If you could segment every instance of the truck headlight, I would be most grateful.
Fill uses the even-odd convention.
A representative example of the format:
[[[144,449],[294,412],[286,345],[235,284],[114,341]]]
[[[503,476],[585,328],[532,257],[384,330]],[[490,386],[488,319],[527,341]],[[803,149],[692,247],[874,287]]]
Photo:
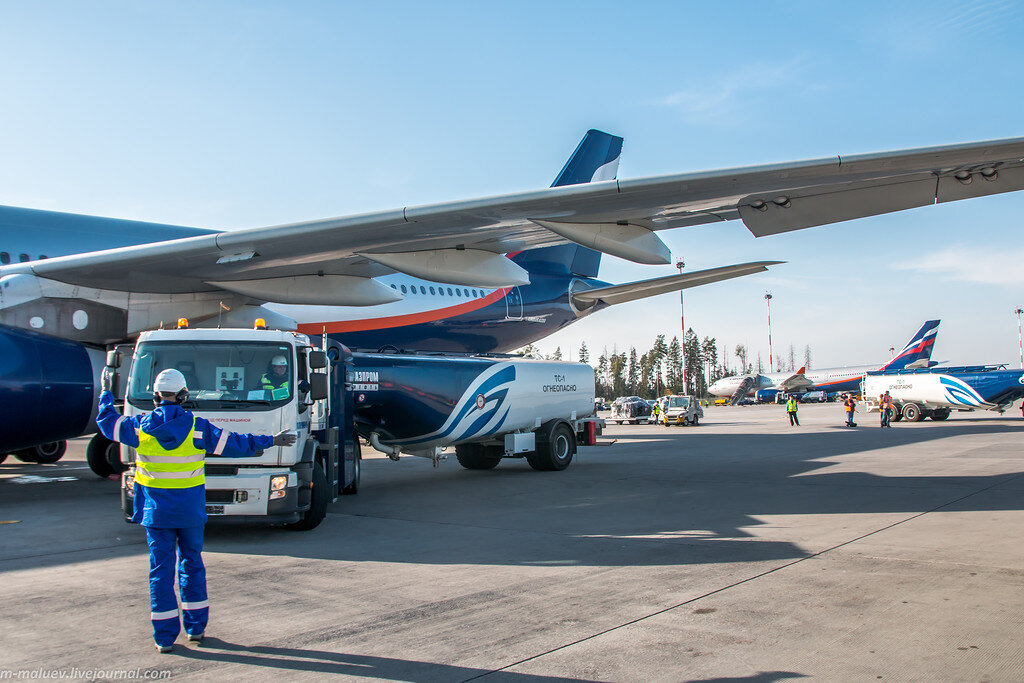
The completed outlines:
[[[270,491],[281,491],[286,488],[288,479],[287,475],[279,475],[271,478]]]

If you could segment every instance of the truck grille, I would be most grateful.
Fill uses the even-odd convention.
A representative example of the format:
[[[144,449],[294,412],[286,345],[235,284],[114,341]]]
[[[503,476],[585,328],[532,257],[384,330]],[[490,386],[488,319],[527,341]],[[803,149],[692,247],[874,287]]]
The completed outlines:
[[[234,503],[235,494],[235,490],[214,490],[206,489],[206,503]]]
[[[233,465],[226,465],[206,464],[204,468],[205,470],[205,474],[211,476],[235,476],[238,472],[238,467]]]

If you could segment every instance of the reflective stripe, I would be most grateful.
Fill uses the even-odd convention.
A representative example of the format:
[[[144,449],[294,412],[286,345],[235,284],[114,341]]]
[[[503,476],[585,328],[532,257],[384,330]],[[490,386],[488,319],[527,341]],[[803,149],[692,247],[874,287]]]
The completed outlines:
[[[147,475],[154,479],[185,479],[204,474],[204,468],[201,467],[190,471],[176,472],[166,472],[145,470]]]
[[[163,612],[151,612],[151,620],[163,620],[178,617],[179,612],[177,608],[176,609]]]
[[[195,610],[209,607],[209,600],[201,600],[203,601],[191,602],[181,602],[182,609],[187,610]]]
[[[114,441],[121,442],[120,429],[127,417],[123,415],[116,420],[112,433]]]
[[[229,433],[227,429],[223,429],[221,435],[215,448],[212,454],[215,455],[221,455],[226,445]]]
[[[171,464],[178,463],[193,463],[204,462],[205,454],[201,454],[188,456],[164,455],[155,455],[137,454],[136,463],[167,463]]]

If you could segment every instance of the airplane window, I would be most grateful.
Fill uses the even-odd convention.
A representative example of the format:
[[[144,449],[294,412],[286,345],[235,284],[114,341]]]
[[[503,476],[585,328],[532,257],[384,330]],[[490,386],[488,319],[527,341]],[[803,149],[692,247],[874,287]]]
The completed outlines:
[[[396,285],[392,284],[389,286],[393,289],[397,290],[397,289]]]
[[[23,253],[19,255],[19,258],[20,262],[26,262],[30,261],[30,258],[27,253]]]
[[[435,294],[435,290],[434,287],[430,287],[429,290],[431,295],[433,295]]]
[[[39,260],[43,260],[49,258],[45,255],[40,255],[39,258]]]
[[[0,264],[5,264],[3,265],[9,264],[11,260],[9,252],[0,252]]]
[[[424,286],[420,286],[419,289],[420,289],[420,293],[425,295],[427,292],[426,293],[426,289]]]
[[[468,297],[470,296],[469,291],[468,289],[463,289],[461,290],[464,296]]]
[[[401,285],[401,292],[404,294],[408,293],[407,292],[407,288],[405,284]]]
[[[447,293],[449,296],[453,296],[454,295],[452,290],[449,286],[449,288],[447,288]]]

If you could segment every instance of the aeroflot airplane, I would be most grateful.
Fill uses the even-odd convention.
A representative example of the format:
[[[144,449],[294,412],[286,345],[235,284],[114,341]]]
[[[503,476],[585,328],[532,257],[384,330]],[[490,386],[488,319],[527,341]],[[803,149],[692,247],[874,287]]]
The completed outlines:
[[[284,225],[223,232],[12,208],[0,208],[0,454],[82,434],[91,426],[104,347],[183,316],[195,325],[249,326],[259,316],[275,327],[333,334],[350,346],[471,351],[508,350],[542,337],[582,316],[608,305],[764,270],[768,261],[617,285],[597,281],[598,251],[644,264],[669,264],[671,253],[656,233],[661,230],[738,219],[757,237],[904,209],[1024,189],[1024,138],[628,180],[615,179],[622,139],[595,131],[586,137],[551,189]],[[367,307],[355,315],[341,307]]]
[[[796,372],[773,373],[731,376],[717,380],[709,388],[709,392],[719,397],[731,397],[738,391],[745,380],[750,378],[748,394],[761,390],[775,390],[790,393],[802,393],[812,391],[859,391],[860,382],[868,371],[901,369],[911,367],[928,367],[934,347],[940,320],[931,320],[926,322],[901,351],[886,364],[826,368],[808,372],[802,367]]]

